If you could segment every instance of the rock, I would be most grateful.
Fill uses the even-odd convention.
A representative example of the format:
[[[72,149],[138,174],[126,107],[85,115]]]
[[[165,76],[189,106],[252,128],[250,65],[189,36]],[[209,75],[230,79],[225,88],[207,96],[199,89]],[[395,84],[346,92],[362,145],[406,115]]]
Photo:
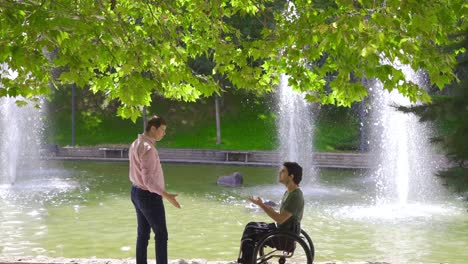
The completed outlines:
[[[243,177],[239,172],[235,172],[232,174],[219,177],[217,181],[217,185],[221,186],[236,187],[241,186],[243,183]]]

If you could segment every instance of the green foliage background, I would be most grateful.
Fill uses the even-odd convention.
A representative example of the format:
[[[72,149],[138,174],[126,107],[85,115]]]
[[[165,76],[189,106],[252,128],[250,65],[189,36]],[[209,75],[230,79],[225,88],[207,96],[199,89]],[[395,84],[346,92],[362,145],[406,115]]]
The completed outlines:
[[[167,134],[164,140],[158,143],[160,147],[181,148],[235,149],[244,150],[273,150],[277,148],[277,137],[275,99],[272,94],[258,96],[244,91],[232,90],[223,95],[221,102],[221,132],[222,144],[216,146],[215,106],[213,97],[204,98],[193,103],[170,100],[157,96],[153,97],[153,104],[147,109],[148,115],[158,114],[166,118],[168,122]],[[115,113],[117,106],[115,102],[105,104],[104,95],[94,94],[86,90],[76,89],[76,144],[81,146],[98,145],[129,144],[143,128],[142,117],[134,123],[116,116]],[[359,146],[359,121],[353,108],[324,106],[316,110],[315,138],[313,143],[317,151],[356,151]],[[64,89],[54,93],[48,106],[47,141],[51,144],[58,144],[63,146],[71,144],[71,89]]]

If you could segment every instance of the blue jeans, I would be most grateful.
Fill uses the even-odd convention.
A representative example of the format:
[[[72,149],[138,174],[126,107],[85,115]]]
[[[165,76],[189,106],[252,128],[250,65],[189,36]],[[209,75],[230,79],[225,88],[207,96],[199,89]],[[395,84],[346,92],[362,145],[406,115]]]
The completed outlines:
[[[147,264],[147,249],[152,229],[155,234],[155,238],[156,264],[168,264],[167,249],[167,243],[168,237],[165,214],[165,210],[161,195],[141,189],[133,185],[131,192],[131,199],[136,210],[137,220],[138,225],[137,230],[136,255],[136,264]]]

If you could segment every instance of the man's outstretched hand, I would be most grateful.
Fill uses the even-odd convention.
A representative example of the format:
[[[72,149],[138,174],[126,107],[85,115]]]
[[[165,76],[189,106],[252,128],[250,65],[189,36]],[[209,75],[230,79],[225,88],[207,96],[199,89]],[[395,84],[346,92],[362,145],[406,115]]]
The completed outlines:
[[[177,208],[181,208],[181,207],[179,203],[176,199],[176,196],[178,196],[178,194],[172,194],[164,192],[163,197],[167,199],[171,204]]]
[[[262,199],[259,197],[249,196],[248,199],[250,201],[258,206],[260,206],[264,204]]]

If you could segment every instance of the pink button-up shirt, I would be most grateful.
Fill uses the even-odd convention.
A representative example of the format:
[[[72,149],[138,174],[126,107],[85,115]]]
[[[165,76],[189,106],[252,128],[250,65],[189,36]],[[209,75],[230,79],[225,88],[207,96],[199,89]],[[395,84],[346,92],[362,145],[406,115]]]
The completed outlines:
[[[129,149],[129,178],[132,183],[142,189],[161,195],[161,197],[165,189],[164,177],[158,153],[154,145],[155,144],[155,140],[143,134],[139,134],[137,139],[132,143]]]

